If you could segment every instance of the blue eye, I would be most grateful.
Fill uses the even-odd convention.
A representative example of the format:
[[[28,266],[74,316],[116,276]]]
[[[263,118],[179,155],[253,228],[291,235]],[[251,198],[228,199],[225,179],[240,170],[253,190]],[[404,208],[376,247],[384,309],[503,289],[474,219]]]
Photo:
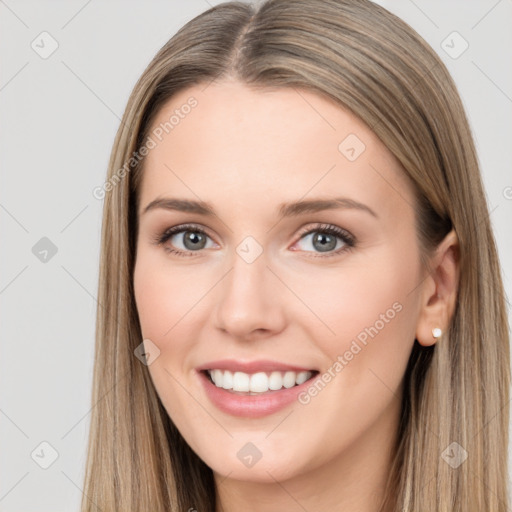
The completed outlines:
[[[355,246],[355,238],[347,231],[336,226],[328,224],[324,224],[315,228],[310,229],[303,234],[299,241],[305,240],[309,237],[313,248],[317,249],[319,253],[326,253],[325,255],[313,256],[316,257],[328,257],[339,254],[351,249]],[[341,239],[342,245],[340,248],[337,241]],[[332,251],[337,248],[338,250]]]
[[[156,239],[156,244],[163,245],[174,236],[182,234],[186,235],[181,237],[182,242],[185,247],[177,250],[171,247],[165,246],[165,250],[170,253],[180,256],[192,256],[194,252],[206,248],[206,242],[209,237],[203,229],[196,225],[180,225],[168,229]]]
[[[312,247],[320,254],[312,257],[328,257],[342,253],[351,249],[355,246],[355,238],[347,231],[336,226],[328,224],[323,224],[302,233],[299,242],[306,239],[311,236]],[[192,256],[203,249],[213,247],[207,245],[211,239],[203,229],[197,225],[193,224],[187,224],[172,227],[168,229],[156,238],[154,242],[158,245],[163,245],[177,235],[181,235],[181,241],[183,248],[176,249],[174,242],[171,246],[165,245],[165,250],[169,253],[179,256]],[[340,248],[338,242],[341,239],[342,245]]]

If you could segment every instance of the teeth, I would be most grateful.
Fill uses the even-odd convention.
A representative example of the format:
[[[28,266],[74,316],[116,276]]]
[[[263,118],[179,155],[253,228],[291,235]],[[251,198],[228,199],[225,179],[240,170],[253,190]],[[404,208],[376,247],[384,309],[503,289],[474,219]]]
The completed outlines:
[[[245,392],[250,391],[250,379],[249,375],[241,372],[235,372],[233,376],[233,389],[236,390]],[[222,386],[223,380],[223,374],[219,381],[219,386]],[[221,372],[221,370],[216,370],[217,373]]]
[[[303,371],[299,372],[289,371],[283,372],[275,371],[267,373],[265,372],[260,372],[252,374],[248,374],[243,372],[234,372],[215,369],[213,370],[207,370],[214,383],[217,387],[238,392],[263,393],[271,390],[275,391],[283,388],[290,388],[296,385],[300,385],[309,379],[314,373],[310,371]]]
[[[267,375],[263,372],[261,372],[250,375],[249,390],[252,392],[266,392],[269,388]]]

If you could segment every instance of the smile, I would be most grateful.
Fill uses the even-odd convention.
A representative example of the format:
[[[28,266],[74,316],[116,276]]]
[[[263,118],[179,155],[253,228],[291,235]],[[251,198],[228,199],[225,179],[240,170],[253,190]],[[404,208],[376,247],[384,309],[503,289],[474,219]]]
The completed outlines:
[[[249,373],[217,369],[203,369],[196,372],[207,397],[216,408],[228,415],[249,418],[258,418],[273,414],[289,406],[298,401],[298,395],[312,385],[315,379],[319,374],[318,370],[304,371],[278,371]]]
[[[277,391],[284,388],[288,389],[297,385],[301,385],[313,376],[313,371],[303,371],[299,372],[291,371],[282,372],[278,371],[268,372],[259,372],[251,374],[239,371],[233,372],[227,370],[215,369],[213,370],[206,370],[212,382],[216,387],[244,394],[256,395],[270,391]]]

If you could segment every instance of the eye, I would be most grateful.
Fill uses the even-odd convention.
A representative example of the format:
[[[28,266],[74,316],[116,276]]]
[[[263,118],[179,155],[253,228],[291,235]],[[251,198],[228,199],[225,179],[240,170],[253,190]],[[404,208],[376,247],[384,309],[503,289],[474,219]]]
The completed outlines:
[[[315,257],[330,257],[352,249],[355,245],[355,239],[348,231],[333,225],[327,224],[323,224],[311,229],[311,228],[302,234],[300,241],[307,241],[305,245],[309,245],[320,253],[327,253],[326,255],[312,256]],[[341,240],[341,244],[337,243]]]
[[[167,252],[181,256],[193,256],[193,253],[208,248],[207,243],[210,238],[204,230],[200,226],[189,224],[191,225],[182,225],[171,227],[158,236],[154,241],[157,245],[164,245],[169,241],[172,242],[172,246],[165,245],[164,248]],[[179,247],[176,249],[176,245]]]
[[[193,256],[195,252],[199,252],[203,249],[211,248],[213,245],[208,246],[209,235],[200,226],[193,224],[186,224],[172,227],[166,230],[155,238],[154,243],[158,245],[164,245],[164,249],[169,253],[179,256]],[[326,224],[321,224],[312,229],[302,231],[300,241],[307,241],[316,250],[320,253],[326,253],[325,255],[321,254],[312,257],[330,257],[352,249],[355,245],[355,238],[347,231],[334,225]],[[168,241],[173,243],[165,246]],[[341,240],[341,244],[337,243]]]

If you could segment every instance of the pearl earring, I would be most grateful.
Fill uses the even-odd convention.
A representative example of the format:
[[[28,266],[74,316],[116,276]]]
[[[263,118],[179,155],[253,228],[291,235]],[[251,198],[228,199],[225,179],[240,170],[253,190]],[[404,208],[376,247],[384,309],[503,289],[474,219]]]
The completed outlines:
[[[435,339],[439,339],[440,338],[442,334],[442,330],[438,327],[433,329],[432,330],[432,334]]]

